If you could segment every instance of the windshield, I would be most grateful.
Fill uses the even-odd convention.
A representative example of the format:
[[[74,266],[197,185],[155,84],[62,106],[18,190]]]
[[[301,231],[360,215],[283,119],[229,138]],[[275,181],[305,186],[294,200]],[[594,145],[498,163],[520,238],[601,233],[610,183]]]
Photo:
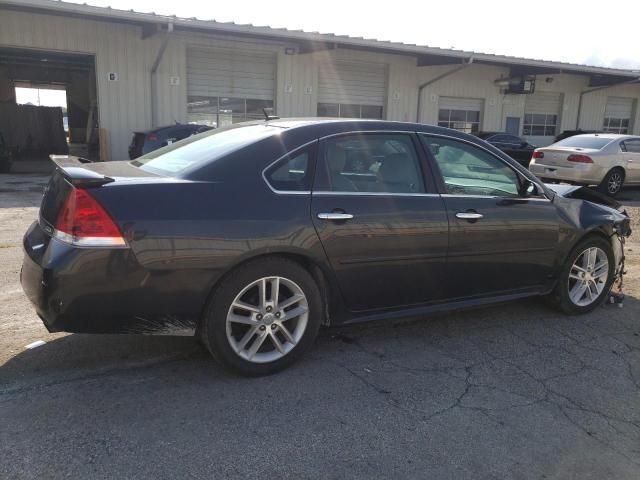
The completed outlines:
[[[202,163],[214,161],[232,152],[282,131],[281,128],[262,124],[257,125],[233,125],[190,137],[186,139],[149,153],[135,160],[133,164],[145,170],[163,174],[173,175]]]
[[[564,139],[554,144],[553,146],[570,147],[590,149],[601,149],[612,141],[612,138],[608,138],[589,136],[585,136],[579,135]]]

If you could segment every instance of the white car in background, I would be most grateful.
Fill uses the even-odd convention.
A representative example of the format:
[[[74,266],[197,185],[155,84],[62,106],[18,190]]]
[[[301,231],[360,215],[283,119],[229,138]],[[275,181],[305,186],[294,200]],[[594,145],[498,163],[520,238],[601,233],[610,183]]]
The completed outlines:
[[[603,134],[585,134],[569,137],[549,146],[534,150],[529,170],[544,181],[548,182],[559,181],[582,185],[596,185],[599,191],[613,197],[618,194],[623,185],[640,185],[640,136],[613,134],[601,133]]]

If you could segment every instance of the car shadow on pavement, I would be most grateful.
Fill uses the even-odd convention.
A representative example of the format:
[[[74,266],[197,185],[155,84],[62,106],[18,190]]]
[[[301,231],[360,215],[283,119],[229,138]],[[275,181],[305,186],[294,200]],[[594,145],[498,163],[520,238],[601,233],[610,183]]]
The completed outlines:
[[[429,367],[430,359],[443,360],[452,366],[463,367],[480,359],[488,360],[509,356],[517,357],[545,347],[567,343],[578,345],[585,339],[591,340],[611,335],[625,335],[638,344],[640,302],[632,297],[626,297],[623,309],[613,305],[604,305],[588,315],[572,317],[566,316],[536,298],[483,308],[391,321],[382,321],[323,329],[313,350],[293,368],[306,369],[310,374],[325,361],[347,365],[354,356],[361,360],[367,356],[383,363],[387,360],[419,362],[424,355],[424,366]],[[214,361],[204,347],[193,337],[68,334],[16,355],[0,368],[0,392],[20,390],[42,383],[48,384],[85,378],[110,375],[181,362],[207,371],[210,379],[233,376]]]

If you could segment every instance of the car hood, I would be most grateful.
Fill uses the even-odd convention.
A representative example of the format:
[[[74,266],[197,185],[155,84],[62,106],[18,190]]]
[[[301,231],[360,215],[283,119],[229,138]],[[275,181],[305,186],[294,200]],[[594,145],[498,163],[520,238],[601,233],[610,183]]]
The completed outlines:
[[[626,212],[621,204],[612,198],[602,194],[590,188],[583,186],[579,186],[559,184],[545,184],[545,187],[562,197],[567,198],[589,201],[589,202],[608,207],[626,215]]]

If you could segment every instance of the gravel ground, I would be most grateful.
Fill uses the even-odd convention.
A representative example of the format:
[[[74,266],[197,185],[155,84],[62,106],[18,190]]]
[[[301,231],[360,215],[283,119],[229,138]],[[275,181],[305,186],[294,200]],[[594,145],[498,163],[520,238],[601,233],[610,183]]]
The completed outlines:
[[[293,368],[269,378],[240,379],[225,372],[190,338],[48,334],[23,295],[18,281],[22,233],[36,217],[44,177],[0,175],[0,478],[256,478],[524,478],[640,479],[640,243],[635,233],[628,244],[625,308],[605,306],[582,318],[565,317],[534,299],[473,311],[323,331],[314,350]],[[621,197],[632,216],[635,229],[640,231],[640,191],[630,190]],[[38,339],[47,343],[33,350],[24,347]]]

